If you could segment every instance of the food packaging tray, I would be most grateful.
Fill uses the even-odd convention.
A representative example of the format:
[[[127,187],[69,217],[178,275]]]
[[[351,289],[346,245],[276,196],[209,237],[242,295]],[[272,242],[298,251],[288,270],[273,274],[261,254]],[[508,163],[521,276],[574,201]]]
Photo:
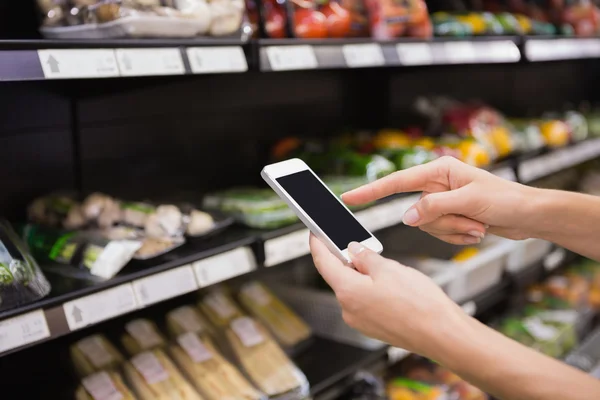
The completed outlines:
[[[506,268],[508,272],[515,273],[520,271],[541,261],[552,249],[552,243],[539,239],[527,239],[522,241],[514,241],[514,245],[513,249],[508,256]]]

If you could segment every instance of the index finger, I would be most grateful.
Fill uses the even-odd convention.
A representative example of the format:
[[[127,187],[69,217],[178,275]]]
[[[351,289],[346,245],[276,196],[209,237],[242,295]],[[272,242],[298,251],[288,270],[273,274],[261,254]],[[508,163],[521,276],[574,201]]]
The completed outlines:
[[[345,203],[349,205],[359,205],[364,204],[398,193],[428,191],[433,191],[428,189],[436,175],[436,171],[439,171],[440,165],[436,160],[432,162],[407,169],[395,172],[383,178],[343,194],[342,198]]]

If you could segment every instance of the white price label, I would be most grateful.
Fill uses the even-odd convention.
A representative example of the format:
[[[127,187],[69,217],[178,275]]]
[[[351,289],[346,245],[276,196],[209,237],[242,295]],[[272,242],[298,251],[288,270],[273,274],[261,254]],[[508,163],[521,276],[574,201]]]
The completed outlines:
[[[196,363],[200,363],[204,362],[213,358],[213,356],[209,349],[201,342],[196,334],[191,332],[188,332],[177,337],[177,341],[184,350],[192,360],[192,361]]]
[[[506,180],[512,181],[516,181],[516,176],[513,168],[509,167],[503,167],[505,168],[501,168],[491,171],[492,173],[493,174]]]
[[[307,69],[314,69],[318,67],[317,59],[313,47],[309,45],[295,45],[291,46],[271,46],[266,48],[267,57],[269,61],[272,70],[275,71],[298,70]]]
[[[203,302],[214,311],[217,315],[223,319],[227,319],[236,313],[236,307],[221,291],[215,291],[204,297]]]
[[[414,204],[419,200],[419,195],[414,195],[390,201],[386,203],[374,206],[368,209],[356,213],[357,218],[365,227],[371,231],[375,231],[399,224],[401,223],[404,213]]]
[[[136,310],[138,307],[132,285],[128,284],[124,284],[92,295],[87,296],[65,303],[63,308],[68,325],[71,331],[72,331]]]
[[[188,293],[197,290],[198,286],[191,265],[180,267],[137,280],[133,282],[133,286],[138,303],[143,307]]]
[[[180,50],[176,48],[153,48],[151,49],[117,49],[115,50],[121,76],[148,76],[171,75],[182,75],[186,72]]]
[[[251,299],[256,303],[262,306],[266,306],[270,304],[272,299],[271,296],[260,283],[256,282],[251,282],[246,284],[241,288],[240,292]]]
[[[141,319],[137,319],[130,322],[126,324],[125,328],[126,330],[140,346],[140,347],[144,349],[149,349],[161,345],[163,342],[160,336],[156,331],[154,327],[146,320]]]
[[[351,68],[369,67],[376,66],[381,66],[385,64],[385,60],[381,46],[375,43],[369,44],[351,44],[342,46],[342,50],[347,66]]]
[[[500,41],[482,42],[473,42],[471,43],[475,51],[476,55],[478,61],[491,63],[498,62],[517,62],[520,60],[521,56],[520,52],[517,46],[513,41],[507,40],[498,40]]]
[[[94,335],[95,336],[88,337],[81,340],[76,344],[77,347],[94,366],[98,369],[102,369],[113,361],[113,356],[105,347],[100,336]]]
[[[47,79],[95,78],[118,77],[119,71],[114,50],[104,49],[79,49],[75,50],[61,49],[53,49],[51,50],[38,50],[38,55],[44,74]]]
[[[434,59],[430,45],[426,43],[404,43],[396,45],[396,50],[401,64],[406,66],[421,65],[430,65],[434,63]]]
[[[112,380],[107,372],[102,371],[89,376],[82,380],[82,384],[85,389],[91,396],[95,400],[119,400],[123,399],[123,396],[115,386]]]
[[[410,352],[404,349],[396,347],[389,347],[387,351],[388,356],[388,360],[390,364],[395,364],[410,355]]]
[[[444,43],[444,52],[445,58],[447,62],[452,64],[469,63],[477,62],[477,54],[472,43],[468,42],[457,41],[453,42]]]
[[[198,261],[192,264],[198,283],[200,287],[206,287],[223,281],[228,279],[248,273],[256,269],[256,261],[252,250],[248,247],[241,247],[236,249]]]
[[[241,317],[236,319],[231,322],[231,327],[242,343],[246,347],[252,347],[261,343],[264,341],[264,337],[259,331],[256,325],[252,319],[248,317]]]
[[[266,267],[271,267],[296,258],[309,254],[310,250],[309,245],[309,232],[306,228],[301,230],[279,237],[265,241],[265,261],[264,263]]]
[[[194,74],[219,73],[233,73],[246,72],[248,68],[246,57],[242,48],[238,46],[229,46],[225,47],[194,47],[186,49],[191,69]]]
[[[198,315],[196,310],[189,306],[182,306],[170,312],[169,315],[185,332],[189,332],[198,333],[203,331],[204,327]]]
[[[160,362],[152,352],[144,352],[132,358],[131,361],[136,369],[144,378],[148,384],[154,384],[168,379],[169,375]]]
[[[544,268],[548,271],[552,271],[559,267],[562,263],[565,258],[566,254],[566,250],[563,248],[557,248],[545,257],[543,262]]]
[[[527,330],[532,336],[538,340],[543,341],[549,341],[555,339],[558,333],[557,329],[552,326],[547,325],[542,322],[539,318],[535,317],[531,317],[524,320],[524,325]]]
[[[470,316],[475,316],[477,309],[476,303],[474,301],[470,301],[468,302],[463,304],[461,307],[466,314]]]
[[[0,322],[0,353],[26,345],[50,337],[50,333],[44,313],[41,309],[31,312],[7,319]]]

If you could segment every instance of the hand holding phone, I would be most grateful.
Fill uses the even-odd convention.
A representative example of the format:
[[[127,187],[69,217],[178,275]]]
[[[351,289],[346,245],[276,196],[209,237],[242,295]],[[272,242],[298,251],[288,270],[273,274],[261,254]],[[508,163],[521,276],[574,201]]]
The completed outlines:
[[[383,249],[382,244],[361,224],[344,204],[301,159],[291,159],[266,166],[261,172],[261,176],[271,187],[290,207],[315,236],[319,238],[329,249],[333,253],[345,263],[352,263],[347,249],[349,242],[358,242],[379,254]]]

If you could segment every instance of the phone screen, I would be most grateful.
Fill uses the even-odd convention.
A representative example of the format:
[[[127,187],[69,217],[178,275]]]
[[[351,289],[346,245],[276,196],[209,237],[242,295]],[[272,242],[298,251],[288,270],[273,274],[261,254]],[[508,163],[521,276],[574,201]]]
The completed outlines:
[[[311,171],[305,170],[275,179],[283,188],[335,244],[340,249],[346,249],[349,243],[353,241],[360,242],[370,238],[370,234],[356,219],[329,191],[316,177]]]

